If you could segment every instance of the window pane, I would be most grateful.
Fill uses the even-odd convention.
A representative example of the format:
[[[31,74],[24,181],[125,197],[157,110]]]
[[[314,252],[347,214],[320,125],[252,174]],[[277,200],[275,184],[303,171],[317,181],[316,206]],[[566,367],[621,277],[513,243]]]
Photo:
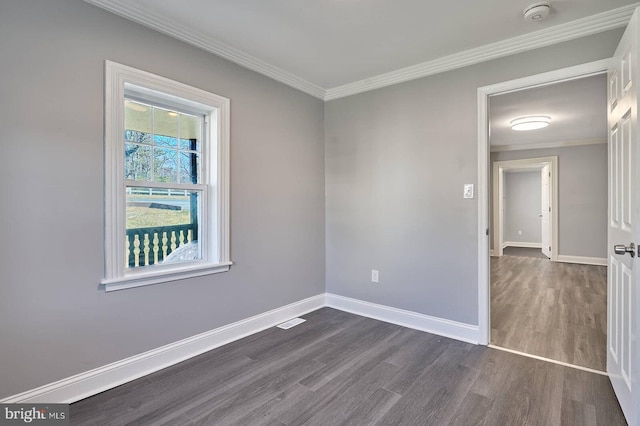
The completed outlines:
[[[187,262],[201,259],[201,252],[198,240],[198,217],[200,209],[200,192],[174,189],[142,188],[126,187],[126,227],[125,250],[127,260],[126,264],[128,268],[136,268],[149,265]]]
[[[159,182],[164,182],[177,183],[178,173],[178,162],[177,151],[173,149],[155,147],[153,151],[154,153],[153,157],[154,161],[154,181]]]
[[[179,142],[180,142],[180,149],[183,150],[200,151],[200,141],[196,139],[183,139],[181,138]]]
[[[151,144],[151,134],[149,133],[141,132],[133,130],[125,130],[125,141],[134,142],[138,143]]]
[[[125,99],[125,130],[149,134],[152,132],[151,116],[151,107],[141,103]],[[131,140],[135,142],[143,142],[138,140]]]
[[[175,144],[177,144],[176,138],[178,137],[178,113],[156,107],[154,107],[153,110],[153,129],[155,134],[158,135],[172,138]]]
[[[187,150],[200,151],[200,145],[202,125],[202,118],[185,114],[179,114],[180,144],[180,149]]]
[[[193,183],[195,184],[200,183],[200,154],[192,152],[180,152],[180,179],[181,183]]]
[[[176,148],[178,144],[178,142],[176,138],[175,137],[159,135],[155,134],[157,135],[154,135],[154,143],[156,146],[167,147]]]
[[[151,180],[152,157],[151,153],[152,149],[150,146],[131,143],[125,143],[125,179],[144,181]]]

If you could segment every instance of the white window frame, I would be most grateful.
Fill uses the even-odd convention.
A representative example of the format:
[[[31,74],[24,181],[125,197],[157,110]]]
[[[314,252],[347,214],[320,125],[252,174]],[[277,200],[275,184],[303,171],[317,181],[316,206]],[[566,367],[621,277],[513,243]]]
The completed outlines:
[[[229,174],[230,120],[230,103],[229,99],[156,75],[107,60],[105,66],[105,277],[101,282],[106,292],[229,271],[231,265],[229,245]],[[206,116],[202,145],[202,180],[206,185],[201,202],[200,240],[202,259],[198,261],[164,265],[156,265],[132,269],[125,266],[126,190],[124,148],[124,105],[125,95],[139,95],[149,99],[156,99],[164,104],[199,112]],[[144,186],[145,182],[141,181],[135,183]]]

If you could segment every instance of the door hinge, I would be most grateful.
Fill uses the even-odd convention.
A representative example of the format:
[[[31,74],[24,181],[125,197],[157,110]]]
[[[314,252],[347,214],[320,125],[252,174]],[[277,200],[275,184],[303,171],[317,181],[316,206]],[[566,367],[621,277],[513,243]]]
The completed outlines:
[[[551,246],[549,246],[549,251],[551,251]]]
[[[549,205],[549,212],[551,212],[551,207]]]
[[[486,231],[486,236],[489,236],[489,228],[487,228]]]

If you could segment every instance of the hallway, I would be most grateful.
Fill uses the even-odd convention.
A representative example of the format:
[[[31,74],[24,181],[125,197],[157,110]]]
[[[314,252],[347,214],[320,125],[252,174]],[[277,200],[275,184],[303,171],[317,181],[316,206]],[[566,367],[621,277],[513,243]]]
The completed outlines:
[[[607,267],[553,262],[531,253],[532,249],[509,249],[504,256],[491,258],[491,344],[510,349],[604,372],[606,365]]]

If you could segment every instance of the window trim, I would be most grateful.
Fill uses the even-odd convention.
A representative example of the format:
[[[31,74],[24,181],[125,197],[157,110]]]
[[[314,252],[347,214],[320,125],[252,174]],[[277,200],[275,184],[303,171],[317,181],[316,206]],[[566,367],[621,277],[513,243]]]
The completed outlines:
[[[230,267],[229,211],[230,100],[206,91],[166,78],[107,60],[105,64],[105,212],[105,278],[101,280],[105,292],[160,283],[228,271]],[[217,140],[217,153],[210,152],[211,146],[203,147],[203,155],[209,155],[209,164],[203,178],[208,188],[205,198],[209,204],[206,237],[202,244],[211,246],[202,260],[183,264],[173,264],[144,270],[126,271],[124,263],[124,231],[126,227],[126,207],[124,169],[124,100],[126,91],[134,91],[152,99],[156,92],[162,92],[161,102],[198,111],[215,118],[205,127],[208,134],[207,141]],[[211,259],[212,247],[218,254],[217,259]],[[144,186],[144,181],[135,182]]]

